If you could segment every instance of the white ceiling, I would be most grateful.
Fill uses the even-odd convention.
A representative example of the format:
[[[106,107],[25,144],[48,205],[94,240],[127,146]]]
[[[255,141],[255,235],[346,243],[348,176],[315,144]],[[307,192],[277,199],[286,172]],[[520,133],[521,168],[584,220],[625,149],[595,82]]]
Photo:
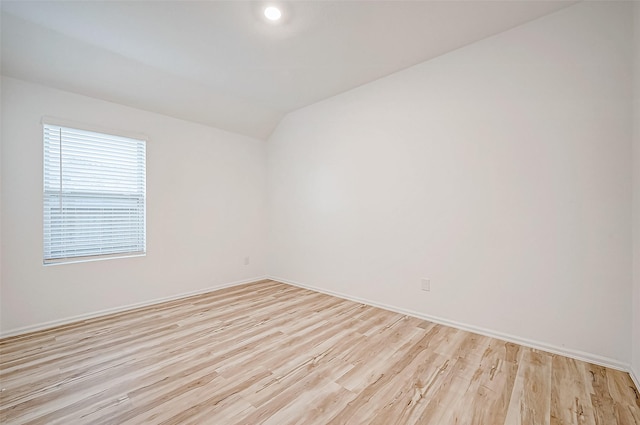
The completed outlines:
[[[268,24],[260,15],[266,2],[227,1],[115,1],[92,2],[68,1],[4,1],[2,5],[2,74],[193,121],[263,139],[267,137],[286,113],[558,10],[574,2],[564,1],[293,1],[280,3],[285,13],[284,22],[278,25]]]

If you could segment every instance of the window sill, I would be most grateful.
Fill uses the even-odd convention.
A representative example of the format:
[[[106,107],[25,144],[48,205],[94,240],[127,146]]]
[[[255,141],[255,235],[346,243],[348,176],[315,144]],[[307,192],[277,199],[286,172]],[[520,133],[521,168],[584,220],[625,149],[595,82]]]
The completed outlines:
[[[44,266],[51,266],[67,264],[93,262],[107,260],[127,258],[144,257],[146,256],[146,251],[141,253],[129,253],[106,255],[86,257],[77,257],[46,260],[42,261]]]

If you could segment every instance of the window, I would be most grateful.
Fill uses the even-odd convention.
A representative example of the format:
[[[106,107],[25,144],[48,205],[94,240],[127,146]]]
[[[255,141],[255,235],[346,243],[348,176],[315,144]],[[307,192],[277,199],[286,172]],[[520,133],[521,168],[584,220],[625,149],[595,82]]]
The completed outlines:
[[[146,249],[145,197],[146,185],[146,141],[65,127],[44,123],[44,264],[119,256],[143,255]]]

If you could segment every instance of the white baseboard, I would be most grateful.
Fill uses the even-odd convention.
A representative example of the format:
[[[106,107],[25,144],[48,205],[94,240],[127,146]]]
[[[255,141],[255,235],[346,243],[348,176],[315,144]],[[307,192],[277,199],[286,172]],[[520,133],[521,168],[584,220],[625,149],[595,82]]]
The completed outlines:
[[[385,304],[354,296],[308,285],[275,276],[269,276],[269,279],[345,299],[399,313],[478,334],[536,349],[606,367],[627,372],[631,371],[630,365],[614,359],[580,351],[565,348],[500,332],[425,314]],[[638,385],[636,374],[636,385]],[[634,373],[629,373],[632,377]]]
[[[266,276],[262,276],[223,284],[161,298],[141,302],[127,305],[84,314],[22,327],[0,333],[0,339],[47,329],[63,325],[104,316],[110,314],[117,313],[138,308],[189,297],[231,287],[260,281],[268,279]]]

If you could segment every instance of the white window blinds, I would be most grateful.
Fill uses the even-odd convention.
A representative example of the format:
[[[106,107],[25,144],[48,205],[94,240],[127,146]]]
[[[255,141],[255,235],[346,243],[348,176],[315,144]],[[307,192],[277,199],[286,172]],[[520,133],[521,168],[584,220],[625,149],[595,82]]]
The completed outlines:
[[[108,256],[138,255],[145,253],[145,232],[146,150],[145,141],[59,126],[44,123],[44,262],[48,263]]]

